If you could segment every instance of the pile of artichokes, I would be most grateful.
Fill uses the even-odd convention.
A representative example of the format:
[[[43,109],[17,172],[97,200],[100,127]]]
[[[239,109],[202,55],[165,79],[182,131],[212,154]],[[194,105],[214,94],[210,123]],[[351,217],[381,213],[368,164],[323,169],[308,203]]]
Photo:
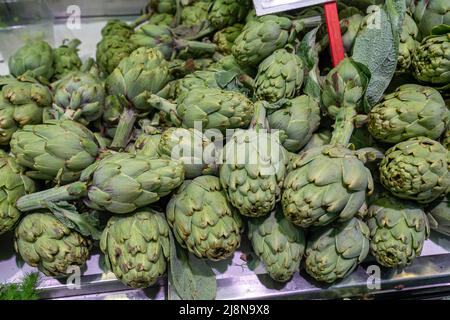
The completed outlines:
[[[381,100],[369,107],[365,95],[370,79],[365,66],[350,57],[356,39],[366,27],[362,11],[342,19],[344,45],[349,56],[333,67],[324,51],[314,56],[324,60],[313,69],[308,51],[318,53],[323,44],[304,41],[309,34],[301,15],[273,14],[257,17],[249,0],[183,1],[176,7],[173,1],[151,0],[143,16],[132,24],[113,19],[104,26],[95,59],[82,62],[77,52],[78,40],[66,41],[55,50],[43,41],[28,42],[9,59],[10,75],[0,76],[0,235],[13,230],[15,251],[24,261],[49,276],[69,276],[73,267],[83,267],[93,246],[99,246],[111,271],[127,286],[141,289],[155,284],[169,269],[171,252],[175,247],[200,259],[214,261],[230,259],[243,241],[249,241],[255,254],[274,281],[287,282],[299,271],[307,279],[330,283],[346,278],[370,253],[380,265],[391,268],[408,266],[419,256],[431,229],[450,235],[450,209],[447,202],[450,189],[449,153],[450,21],[440,13],[449,9],[448,1],[436,0],[416,1],[406,14],[399,43],[396,77],[411,76],[399,86],[394,78]]]

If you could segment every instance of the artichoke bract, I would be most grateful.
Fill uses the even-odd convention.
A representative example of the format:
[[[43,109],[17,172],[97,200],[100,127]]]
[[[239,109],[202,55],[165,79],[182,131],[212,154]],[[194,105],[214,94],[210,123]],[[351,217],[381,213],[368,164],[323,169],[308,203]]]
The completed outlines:
[[[173,128],[169,128],[163,132],[157,149],[158,153],[161,157],[167,157],[173,160],[177,160],[183,163],[185,170],[185,175],[188,179],[197,177],[201,175],[206,175],[217,174],[218,168],[216,159],[217,155],[216,154],[215,145],[200,131],[195,129]]]
[[[368,210],[368,218],[366,222],[370,231],[370,249],[371,253],[381,265],[392,268],[395,267],[404,267],[410,264],[414,258],[419,257],[425,240],[429,236],[429,228],[427,218],[423,210],[417,204],[388,197],[381,197],[371,204]]]
[[[218,51],[222,53],[227,55],[231,54],[231,50],[234,42],[241,32],[243,27],[243,25],[239,24],[234,24],[219,31],[214,34],[213,41],[217,46]]]
[[[243,227],[242,222],[237,212],[229,203],[217,177],[204,175],[190,181],[186,181],[172,197],[167,206],[166,213],[168,223],[172,227],[175,237],[180,244],[182,246],[198,257],[215,261],[225,259],[231,256],[240,245],[241,238],[241,234]]]
[[[24,168],[17,164],[15,159],[7,155],[4,151],[0,151],[0,175],[2,178],[0,182],[0,235],[12,229],[19,219],[21,215],[20,211],[16,207],[16,201],[23,195],[35,192],[37,189],[33,180],[26,176]]]
[[[57,203],[63,201],[76,200],[81,199],[88,208],[120,214],[133,212],[137,209],[148,205],[171,193],[175,189],[184,182],[184,167],[181,163],[167,159],[153,159],[128,153],[118,153],[107,156],[83,170],[80,181],[74,183],[24,196],[18,200],[17,205],[20,210],[25,212],[45,207],[48,202]]]
[[[100,118],[103,112],[105,101],[105,89],[102,81],[92,74],[84,72],[74,72],[67,75],[59,81],[53,84],[54,90],[54,97],[53,108],[49,111],[50,117],[58,119],[64,118],[76,121],[86,125]]]
[[[158,150],[158,146],[161,139],[161,133],[159,130],[155,130],[151,132],[146,132],[139,135],[136,140],[131,146],[127,148],[127,152],[134,154],[143,156],[151,158],[159,157]]]
[[[265,110],[262,103],[257,103],[255,115],[249,130],[236,130],[231,139],[227,142],[222,151],[222,163],[220,167],[220,181],[227,193],[228,198],[232,205],[237,208],[242,215],[253,217],[263,216],[268,214],[273,210],[281,195],[281,190],[288,166],[288,154],[280,142],[277,134],[273,134],[257,127],[265,122]]]
[[[408,71],[411,65],[412,59],[414,52],[419,44],[418,40],[417,42],[419,32],[418,28],[415,22],[409,14],[405,14],[405,17],[403,22],[402,31],[400,35],[399,49],[399,53],[397,63],[397,70],[400,72],[404,72]]]
[[[308,236],[308,241],[305,254],[306,258],[305,263],[307,273],[317,280],[323,282],[331,283],[348,276],[367,256],[369,252],[369,235],[370,231],[365,223],[357,218],[354,218],[342,223],[311,230],[311,232]]]
[[[197,121],[201,126],[202,130],[215,129],[225,133],[226,129],[246,128],[250,123],[254,109],[253,103],[244,95],[238,92],[227,91],[215,88],[196,88],[179,96],[176,105],[172,104],[156,95],[152,95],[149,102],[153,107],[165,112],[169,115],[172,122],[177,126],[181,125],[186,128],[195,128]]]
[[[147,101],[151,94],[157,93],[169,82],[170,78],[168,63],[158,50],[149,48],[138,48],[130,54],[130,56],[122,60],[116,69],[110,74],[106,80],[106,89],[109,94],[118,97],[120,102],[125,104],[125,109],[122,114],[111,148],[124,148],[127,143],[137,115],[137,113],[143,113],[151,111],[151,106]]]
[[[449,195],[444,196],[446,197],[439,198],[432,203],[430,205],[427,209],[427,215],[430,226],[430,228],[440,233],[450,236],[450,206]]]
[[[368,124],[368,129],[372,136],[381,141],[389,143],[397,143],[414,137],[425,136],[434,139],[439,138],[446,128],[449,122],[449,111],[444,100],[438,91],[432,88],[413,84],[407,84],[399,87],[392,93],[385,96],[382,102],[374,106],[369,113]]]
[[[105,260],[110,268],[118,279],[126,285],[135,288],[145,288],[154,284],[160,276],[165,274],[170,253],[169,227],[162,214],[151,209],[143,208],[128,216],[115,216],[110,219],[102,234],[100,241],[100,248],[105,255]]]
[[[271,214],[266,217],[255,218],[248,221],[248,236],[251,241],[254,250],[258,257],[262,260],[269,275],[273,279],[277,281],[284,282],[288,281],[299,269],[301,260],[304,253],[306,244],[304,231],[290,223],[284,216],[281,208],[276,208]]]
[[[387,151],[379,166],[381,183],[394,195],[400,198],[413,200],[423,203],[427,203],[431,202],[443,194],[448,192],[450,187],[450,179],[449,164],[450,152],[438,142],[424,137],[419,137],[398,143]]]
[[[0,145],[5,145],[9,144],[13,133],[24,126],[29,125],[42,123],[45,108],[50,107],[52,102],[52,94],[48,88],[36,82],[32,79],[22,77],[17,80],[8,76],[0,77],[0,86],[2,89],[0,93]]]
[[[302,227],[326,225],[335,220],[341,222],[352,218],[365,202],[367,192],[371,193],[373,189],[372,177],[370,172],[351,150],[341,146],[327,145],[311,149],[301,154],[300,159],[295,162],[294,169],[285,178],[282,200],[283,211],[287,218],[295,224]]]
[[[304,76],[303,63],[299,56],[294,53],[294,48],[290,47],[277,50],[263,61],[262,61],[258,68],[258,72],[255,81],[255,95],[258,99],[270,102],[276,102],[284,98],[292,98],[298,95],[304,80]]]
[[[70,229],[51,214],[46,212],[37,212],[25,216],[15,230],[15,235],[14,246],[16,251],[22,258],[25,262],[31,266],[36,267],[47,276],[63,276],[73,274],[71,267],[82,267],[88,259],[91,242],[76,231]]]
[[[302,23],[298,21],[292,20],[286,17],[273,15],[268,15],[249,20],[246,24],[242,32],[236,39],[232,48],[232,53],[238,63],[244,66],[255,66],[270,55],[276,50],[282,48],[294,38],[297,32],[301,31],[303,27]]]
[[[218,29],[221,29],[234,24],[242,21],[247,15],[251,5],[249,0],[215,0],[209,10],[208,18],[212,26]]]
[[[431,35],[425,38],[415,51],[413,56],[412,65],[414,77],[420,81],[435,84],[445,84],[450,83],[450,26],[444,26],[444,30],[442,34]]]
[[[445,24],[450,25],[450,3],[446,0],[419,0],[414,2],[414,18],[417,22],[422,36],[423,37],[430,35],[433,28],[438,25]]]
[[[77,71],[81,68],[82,64],[80,57],[78,55],[78,51],[77,47],[82,43],[78,39],[74,39],[71,41],[64,40],[63,44],[59,48],[54,49],[54,71],[53,80],[58,80],[62,78],[72,71]]]
[[[14,55],[10,57],[8,63],[10,72],[13,76],[18,77],[25,74],[39,80],[41,78],[48,81],[52,78],[54,71],[53,62],[54,64],[54,53],[49,44],[44,41],[33,41],[28,43],[19,49]]]
[[[269,114],[267,117],[270,128],[280,130],[280,136],[283,145],[289,152],[296,152],[302,149],[310,140],[313,134],[317,129],[320,123],[320,108],[318,103],[309,96],[303,95],[292,99],[285,99],[281,104],[281,108]]]
[[[61,183],[68,183],[78,180],[82,171],[94,162],[99,153],[99,148],[92,132],[81,124],[70,120],[50,120],[43,124],[26,126],[21,130],[13,134],[11,141],[11,151],[15,156],[19,164],[30,169],[27,173],[31,178],[45,180],[57,180]]]

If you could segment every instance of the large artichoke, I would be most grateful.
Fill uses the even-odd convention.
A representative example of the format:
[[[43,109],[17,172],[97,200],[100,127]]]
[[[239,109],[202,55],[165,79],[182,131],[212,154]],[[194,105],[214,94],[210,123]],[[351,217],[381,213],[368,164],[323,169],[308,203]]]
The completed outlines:
[[[82,125],[70,120],[55,121],[57,120],[50,120],[44,124],[26,126],[21,130],[13,134],[11,141],[11,151],[15,156],[19,164],[32,170],[27,172],[29,176],[36,179],[51,180],[56,179],[62,183],[66,183],[78,180],[82,170],[94,163],[99,153],[99,149],[92,132]]]
[[[353,151],[339,145],[327,145],[311,149],[301,154],[301,158],[294,164],[294,169],[286,176],[282,198],[283,210],[287,218],[297,225],[303,227],[326,225],[335,220],[341,222],[352,218],[365,202],[367,192],[371,193],[373,189],[373,183],[371,173],[355,155]]]
[[[125,37],[111,35],[105,37],[97,44],[96,57],[97,62],[100,68],[105,74],[109,74],[114,71],[114,70],[124,58],[128,57],[136,48],[136,45],[129,39]]]
[[[82,199],[85,205],[92,209],[114,213],[129,213],[155,202],[177,188],[184,181],[184,168],[182,164],[168,159],[147,159],[147,157],[135,155],[128,153],[117,153],[106,157],[83,170],[80,181],[64,186],[43,191],[22,197],[17,203],[19,210],[28,211],[45,207],[45,202],[55,202]]]
[[[422,36],[423,37],[430,35],[433,28],[438,25],[445,24],[450,25],[450,3],[446,0],[416,0],[414,4],[414,18],[417,22]]]
[[[410,15],[406,14],[403,22],[402,31],[400,35],[399,52],[397,64],[397,71],[404,72],[408,71],[411,65],[412,57],[419,43],[417,40],[419,32],[418,28],[415,22]]]
[[[271,129],[275,129],[280,130],[283,145],[289,152],[297,152],[310,141],[312,135],[318,128],[320,121],[320,108],[318,103],[310,97],[306,95],[302,95],[293,99],[287,99],[282,102],[281,108],[269,114],[267,118]]]
[[[42,122],[43,118],[44,108],[51,106],[52,100],[52,94],[48,88],[30,79],[22,77],[18,80],[6,76],[0,78],[0,86],[2,89],[0,93],[0,145],[5,145],[9,144],[13,133],[25,126],[31,124],[38,124]]]
[[[109,94],[118,97],[121,102],[127,104],[125,109],[118,125],[119,129],[114,138],[112,145],[113,148],[122,148],[126,146],[137,113],[145,113],[150,111],[151,107],[147,100],[149,99],[150,95],[158,92],[169,82],[170,78],[168,63],[158,50],[149,48],[138,48],[130,54],[130,56],[122,60],[117,68],[110,74],[106,80],[106,88]]]
[[[191,179],[201,175],[216,174],[218,170],[216,162],[216,153],[215,146],[208,137],[198,130],[194,129],[175,128],[171,127],[164,131],[159,142],[157,152],[162,157],[167,157],[171,159],[180,161],[184,164],[186,178]]]
[[[429,236],[429,228],[427,219],[425,213],[417,204],[388,197],[381,197],[371,204],[368,210],[368,220],[366,221],[370,231],[370,247],[371,253],[381,265],[388,267],[404,267],[410,264],[415,257],[420,256],[425,239]]]
[[[241,34],[236,39],[231,51],[239,64],[246,66],[255,66],[274,52],[275,50],[283,48],[295,35],[299,31],[303,28],[302,24],[298,21],[294,21],[286,17],[273,15],[265,15],[267,16],[258,17],[247,22]]]
[[[449,199],[450,195],[445,195],[447,196],[439,198],[432,203],[430,205],[427,209],[427,215],[430,226],[432,229],[445,235],[450,236],[450,204]]]
[[[91,245],[90,241],[77,232],[70,229],[51,214],[46,212],[39,212],[27,215],[22,219],[15,231],[15,240],[14,245],[16,251],[27,264],[37,268],[47,276],[59,276],[70,275],[73,271],[69,267],[80,267],[85,264],[89,256],[89,252]]]
[[[347,277],[366,257],[369,251],[369,230],[366,224],[357,218],[353,218],[344,222],[312,230],[308,237],[308,241],[306,251],[306,271],[315,279],[322,282],[332,283],[337,280]]]
[[[211,5],[211,1],[205,1],[199,0],[190,5],[183,7],[181,13],[181,24],[185,26],[192,26],[201,24],[208,20],[208,12]]]
[[[300,262],[304,253],[306,244],[304,231],[290,223],[284,216],[281,208],[277,207],[269,216],[251,219],[248,222],[248,236],[251,241],[254,251],[263,262],[270,277],[277,281],[284,282],[288,281],[294,273],[298,271],[300,266]]]
[[[4,151],[0,151],[0,175],[2,178],[0,181],[0,235],[12,229],[15,225],[21,216],[20,212],[16,207],[16,201],[22,196],[36,191],[35,183],[25,175],[24,168],[17,164],[15,159],[7,155]]]
[[[258,68],[258,72],[255,81],[255,95],[258,99],[272,102],[276,102],[284,98],[292,98],[297,96],[303,83],[304,75],[303,63],[300,57],[295,54],[292,47],[286,47],[288,48],[279,49],[262,61]]]
[[[450,26],[446,26],[446,30],[441,34],[431,35],[425,38],[415,51],[413,57],[412,63],[413,73],[416,79],[423,82],[438,84],[445,84],[450,83]]]
[[[102,28],[101,33],[102,37],[115,36],[119,36],[125,38],[129,38],[133,33],[133,27],[128,24],[125,22],[119,19],[113,19],[108,21],[104,27]]]
[[[288,154],[280,142],[277,134],[271,134],[265,130],[251,127],[249,130],[236,130],[232,137],[224,147],[223,152],[222,163],[220,169],[220,180],[227,193],[228,198],[232,205],[238,209],[240,213],[246,216],[255,217],[267,215],[273,210],[281,195],[281,189],[286,173],[288,162]],[[252,124],[260,124],[265,122],[265,111],[262,104],[258,104],[255,114],[255,119]]]
[[[236,24],[229,26],[219,31],[214,34],[213,41],[217,46],[218,51],[222,53],[227,55],[231,54],[232,47],[235,40],[239,35],[242,31],[243,25],[239,24]]]
[[[54,100],[53,107],[50,112],[56,119],[63,118],[73,120],[81,123],[87,125],[91,122],[96,120],[102,116],[105,100],[105,89],[101,80],[92,74],[84,72],[74,72],[67,75],[59,81],[53,84],[54,90]]]
[[[432,88],[413,84],[407,84],[399,87],[392,93],[385,96],[382,102],[374,106],[369,114],[368,129],[372,136],[381,141],[389,143],[397,143],[418,136],[425,136],[434,139],[439,138],[446,128],[449,121],[449,112],[444,100],[438,91]]]
[[[28,43],[19,49],[14,55],[9,58],[9,70],[12,75],[16,77],[26,74],[32,77],[39,79],[50,80],[54,73],[54,53],[49,44],[44,41],[33,41]]]
[[[250,8],[250,0],[215,0],[210,9],[208,18],[212,26],[218,29],[221,29],[234,24],[242,21],[247,15]]]
[[[200,176],[193,180],[185,182],[171,199],[168,204],[166,210],[167,220],[169,224],[173,229],[174,235],[178,242],[199,258],[204,258],[216,261],[230,257],[240,245],[242,227],[242,222],[237,212],[227,201],[225,192],[221,187],[219,179],[213,176]]]
[[[82,64],[80,57],[78,55],[78,51],[77,47],[82,43],[77,39],[72,39],[74,40],[68,42],[65,39],[62,45],[54,50],[54,71],[53,80],[58,80],[62,78],[72,71],[77,71],[81,68]]]
[[[150,98],[149,102],[154,107],[169,114],[173,123],[177,125],[181,125],[186,128],[194,128],[197,121],[201,124],[202,130],[215,129],[220,130],[223,134],[227,129],[246,128],[250,123],[254,109],[253,103],[244,95],[238,92],[229,91],[213,88],[196,88],[179,96],[177,100],[177,105],[170,104],[169,102],[155,95]]]
[[[450,152],[438,142],[424,137],[418,137],[405,141],[401,142],[386,151],[385,155],[380,164],[380,173],[381,181],[385,188],[399,198],[415,200],[422,203],[430,203],[444,193],[449,192],[450,184],[450,177],[449,166]]]
[[[132,216],[115,216],[110,219],[102,234],[100,242],[100,247],[105,256],[105,260],[118,279],[128,286],[135,288],[144,288],[153,285],[157,280],[161,276],[165,273],[167,266],[170,253],[169,227],[163,215],[151,209],[143,209],[136,211]]]

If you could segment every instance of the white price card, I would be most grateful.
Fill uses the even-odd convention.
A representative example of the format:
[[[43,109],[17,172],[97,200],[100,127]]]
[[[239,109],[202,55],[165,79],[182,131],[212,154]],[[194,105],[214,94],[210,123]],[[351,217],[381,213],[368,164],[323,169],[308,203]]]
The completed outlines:
[[[253,0],[257,15],[259,16],[271,13],[287,11],[300,8],[307,7],[319,4],[330,2],[330,0]]]

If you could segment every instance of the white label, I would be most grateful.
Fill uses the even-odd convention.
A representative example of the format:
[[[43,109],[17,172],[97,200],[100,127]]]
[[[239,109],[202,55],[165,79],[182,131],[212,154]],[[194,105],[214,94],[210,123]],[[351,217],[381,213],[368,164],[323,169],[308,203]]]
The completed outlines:
[[[330,0],[253,0],[255,7],[257,15],[262,15],[270,13],[281,12],[315,5],[323,3],[330,2]]]

